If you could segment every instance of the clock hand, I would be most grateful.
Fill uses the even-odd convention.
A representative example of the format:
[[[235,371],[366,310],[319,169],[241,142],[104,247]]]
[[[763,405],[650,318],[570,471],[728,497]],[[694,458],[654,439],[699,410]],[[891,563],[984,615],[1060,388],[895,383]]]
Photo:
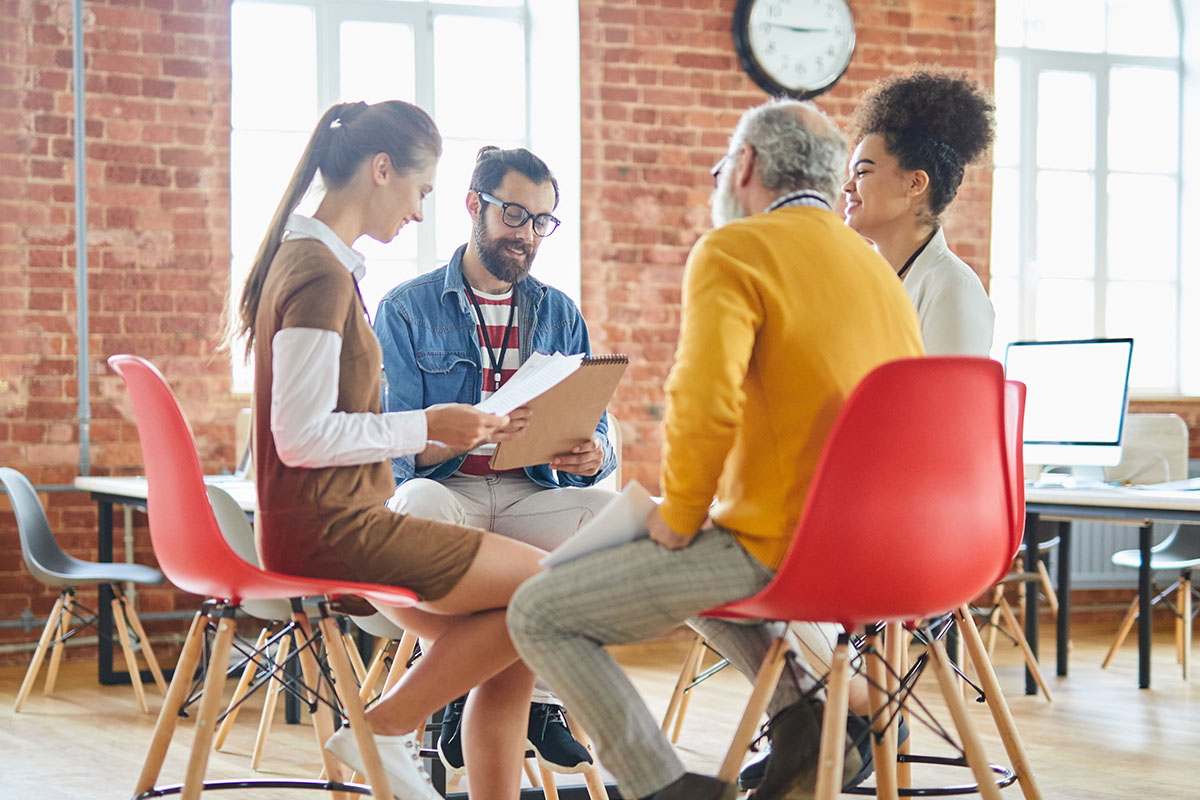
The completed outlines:
[[[830,29],[826,28],[817,28],[803,27],[773,22],[766,23],[772,27],[784,28],[796,32],[829,32]]]

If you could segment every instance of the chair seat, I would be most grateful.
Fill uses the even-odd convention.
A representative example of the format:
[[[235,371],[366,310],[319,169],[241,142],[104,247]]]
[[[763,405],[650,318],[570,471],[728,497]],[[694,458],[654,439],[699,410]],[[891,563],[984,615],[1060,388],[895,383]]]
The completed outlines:
[[[1165,549],[1152,554],[1150,565],[1152,570],[1189,569],[1200,565],[1200,558],[1190,554],[1174,552],[1170,549]],[[1135,549],[1127,549],[1113,554],[1111,560],[1114,565],[1132,568],[1139,568],[1141,564],[1140,550]]]
[[[90,583],[118,583],[129,582],[145,585],[162,585],[165,580],[163,573],[156,569],[138,564],[123,563],[89,562],[69,557],[69,561],[56,563],[58,569],[49,570],[44,565],[37,576],[43,583],[63,587],[70,587]]]

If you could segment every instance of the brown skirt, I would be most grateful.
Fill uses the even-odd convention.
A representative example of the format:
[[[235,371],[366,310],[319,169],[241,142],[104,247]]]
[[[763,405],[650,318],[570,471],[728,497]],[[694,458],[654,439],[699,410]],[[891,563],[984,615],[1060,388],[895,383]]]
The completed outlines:
[[[336,519],[321,532],[312,532],[313,515],[291,510],[282,514],[262,514],[260,524],[260,551],[266,568],[288,574],[391,585],[411,590],[423,601],[436,601],[450,592],[471,565],[480,546],[484,530],[399,514],[380,504],[349,511]]]

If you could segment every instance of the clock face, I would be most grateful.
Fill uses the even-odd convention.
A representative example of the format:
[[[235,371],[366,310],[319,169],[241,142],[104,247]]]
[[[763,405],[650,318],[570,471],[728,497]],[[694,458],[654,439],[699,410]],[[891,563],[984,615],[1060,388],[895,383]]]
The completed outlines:
[[[846,0],[740,0],[734,19],[734,35],[740,57],[749,74],[768,92],[804,98],[817,94],[833,85],[846,70],[854,49],[855,37],[852,17]]]

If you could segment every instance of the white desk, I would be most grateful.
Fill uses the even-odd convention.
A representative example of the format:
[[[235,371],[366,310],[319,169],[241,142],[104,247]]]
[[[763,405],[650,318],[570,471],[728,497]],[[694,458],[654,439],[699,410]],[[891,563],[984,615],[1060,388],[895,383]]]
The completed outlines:
[[[76,490],[89,493],[98,504],[98,561],[111,562],[113,555],[113,506],[118,505],[146,509],[148,494],[148,482],[142,476],[118,477],[98,477],[80,476],[73,481]],[[256,505],[256,490],[253,482],[227,475],[223,476],[205,476],[205,481],[219,486],[229,492],[243,510],[252,515]],[[128,675],[113,672],[112,649],[100,645],[98,657],[98,675],[100,683],[106,685],[128,682]],[[112,593],[107,584],[101,584],[99,589],[98,628],[102,636],[106,633],[111,636],[113,625],[111,605]]]
[[[1138,579],[1139,591],[1138,643],[1139,647],[1139,688],[1150,688],[1150,660],[1152,623],[1150,558],[1152,523],[1156,521],[1200,523],[1200,491],[1178,491],[1146,490],[1126,487],[1092,488],[1037,488],[1026,486],[1025,560],[1027,565],[1033,565],[1037,556],[1037,522],[1042,518],[1059,521],[1060,549],[1058,558],[1057,675],[1066,676],[1069,638],[1071,520],[1103,521],[1138,527],[1141,562]],[[1037,653],[1038,627],[1037,591],[1027,592],[1025,629],[1031,648]],[[1037,686],[1027,671],[1026,694],[1036,694]]]

